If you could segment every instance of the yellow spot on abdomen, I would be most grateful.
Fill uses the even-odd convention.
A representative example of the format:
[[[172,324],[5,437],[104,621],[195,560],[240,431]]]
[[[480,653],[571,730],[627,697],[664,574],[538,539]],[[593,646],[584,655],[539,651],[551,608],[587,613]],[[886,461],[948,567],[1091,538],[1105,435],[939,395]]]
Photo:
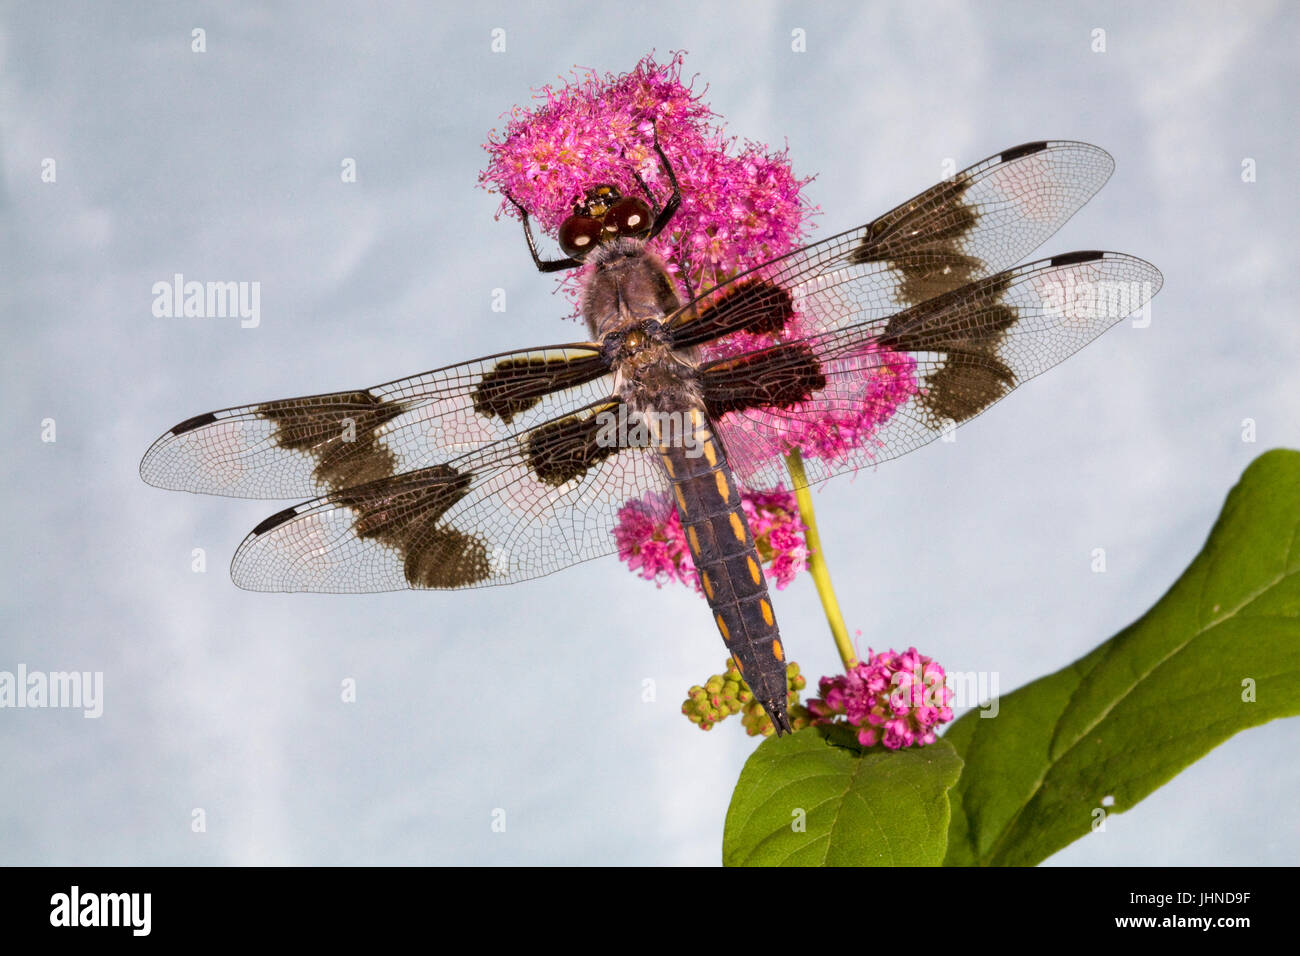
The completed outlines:
[[[715,615],[718,628],[725,642],[730,640],[729,630],[720,613]]]
[[[733,511],[730,516],[731,527],[738,541],[742,542],[746,541],[744,525],[739,514]]]
[[[674,490],[678,503],[683,514],[687,511],[687,506],[680,485],[675,485]]]
[[[707,596],[711,600],[714,598],[714,593],[710,578],[706,572],[701,572],[701,581]]]
[[[732,659],[737,669],[743,676],[744,670],[743,665],[739,658],[733,655]]]
[[[761,583],[761,572],[759,567],[752,556],[747,558],[749,571],[753,581],[756,585]]]
[[[721,500],[725,503],[729,501],[729,496],[730,490],[723,470],[719,470],[715,472],[715,477],[718,493]]]
[[[783,662],[784,656],[783,648],[779,640],[774,640],[772,647],[774,655],[779,662]]]
[[[717,453],[716,448],[712,441],[706,441],[703,446],[703,453],[710,467],[715,467],[717,463]]]
[[[671,458],[664,456],[662,459],[664,466],[670,478],[674,478],[675,474]]]
[[[698,557],[700,552],[700,547],[697,534],[695,528],[692,526],[687,529],[688,540],[691,550],[693,556]]]
[[[698,429],[703,425],[703,416],[698,408],[693,408],[690,412],[690,419],[693,426]]]
[[[761,611],[765,622],[768,626],[772,626],[774,622],[774,615],[770,603],[765,599],[761,599],[760,604]],[[778,659],[781,657],[778,652]]]

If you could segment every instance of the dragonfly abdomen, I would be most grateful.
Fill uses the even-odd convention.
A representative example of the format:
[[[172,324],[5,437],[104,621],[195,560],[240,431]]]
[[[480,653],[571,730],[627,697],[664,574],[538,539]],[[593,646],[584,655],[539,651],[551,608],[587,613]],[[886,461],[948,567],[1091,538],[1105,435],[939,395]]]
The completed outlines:
[[[787,686],[784,652],[757,549],[741,504],[740,494],[732,472],[702,410],[689,411],[686,440],[659,444],[659,453],[670,478],[675,500],[700,581],[718,629],[746,682],[773,721],[778,734],[791,730],[786,710]]]

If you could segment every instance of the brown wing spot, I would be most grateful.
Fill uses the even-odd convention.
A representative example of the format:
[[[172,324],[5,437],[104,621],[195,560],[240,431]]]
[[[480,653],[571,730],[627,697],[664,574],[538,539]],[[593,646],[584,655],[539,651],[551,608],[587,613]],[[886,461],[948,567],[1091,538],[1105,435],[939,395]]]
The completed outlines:
[[[706,407],[711,417],[718,418],[729,412],[762,407],[789,408],[808,400],[818,391],[826,387],[827,382],[820,363],[807,344],[793,343],[767,349],[741,357],[712,362],[701,369],[701,386]]]
[[[721,614],[719,613],[715,615],[718,628],[725,642],[730,640],[729,630]]]
[[[712,583],[707,572],[701,571],[701,581],[704,589],[709,600],[713,600],[714,592]]]
[[[430,530],[422,540],[405,555],[404,574],[413,586],[429,588],[454,588],[466,586],[486,579],[491,573],[485,544],[477,538],[453,528],[435,529]]]
[[[386,402],[366,391],[353,391],[274,401],[257,406],[254,413],[276,425],[272,437],[282,448],[306,452],[318,459],[313,475],[322,486],[334,491],[391,476],[396,468],[396,459],[391,451],[379,443],[376,433],[380,427],[404,412],[401,402]]]
[[[730,489],[725,475],[723,470],[719,469],[715,474],[715,478],[718,494],[721,500],[725,503],[729,502]]]
[[[575,357],[547,357],[539,356],[501,360],[481,378],[472,393],[473,406],[478,413],[486,417],[496,417],[508,424],[517,415],[534,406],[547,394],[593,381],[608,370],[600,355],[594,354]]]
[[[774,639],[772,646],[773,654],[779,662],[784,662],[784,652],[783,647],[779,639]]]
[[[539,480],[546,484],[558,487],[586,474],[597,464],[621,450],[615,444],[603,442],[598,438],[603,426],[598,416],[603,412],[614,412],[619,406],[612,404],[580,415],[573,415],[547,423],[534,429],[529,433],[525,443],[530,467]]]
[[[983,268],[983,261],[960,252],[961,242],[975,225],[979,214],[962,199],[972,183],[964,176],[959,176],[948,182],[939,183],[873,222],[865,236],[847,257],[850,263],[884,262],[904,276],[895,296],[902,303],[915,304],[966,284]]]
[[[927,301],[892,317],[880,342],[883,347],[900,351],[945,353],[940,367],[928,376],[919,399],[929,414],[929,424],[937,426],[948,420],[959,423],[970,419],[1009,392],[1016,384],[1015,374],[998,355],[1007,331],[1020,319],[1017,310],[1002,303],[1001,297],[1010,285],[1010,276],[1002,274]]]
[[[731,527],[738,541],[743,542],[746,540],[745,527],[739,514],[733,511],[730,516]]]
[[[491,573],[486,544],[475,535],[439,524],[445,513],[468,493],[472,478],[449,465],[437,465],[336,493],[330,500],[352,509],[356,515],[353,526],[357,536],[375,540],[398,551],[403,557],[404,576],[413,587],[452,588],[466,586],[487,579]]]
[[[766,599],[760,600],[760,608],[765,622],[768,626],[772,626],[774,622],[774,617],[770,602]],[[775,645],[779,650],[779,641]],[[780,655],[778,652],[778,659],[780,659]]]
[[[998,359],[991,356],[971,356],[958,353],[950,355],[943,367],[928,377],[921,401],[930,413],[934,424],[941,424],[946,420],[961,423],[973,417],[1006,395],[1015,385],[1015,377],[1011,369]]]
[[[760,584],[762,580],[760,567],[751,555],[747,559],[749,572],[753,581],[756,585]]]

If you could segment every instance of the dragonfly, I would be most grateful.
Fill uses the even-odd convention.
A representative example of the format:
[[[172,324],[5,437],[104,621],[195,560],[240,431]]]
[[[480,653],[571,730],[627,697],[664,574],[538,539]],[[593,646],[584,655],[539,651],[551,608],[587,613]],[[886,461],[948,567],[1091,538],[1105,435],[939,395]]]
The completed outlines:
[[[780,734],[788,732],[786,654],[741,494],[791,481],[787,458],[800,447],[793,436],[870,405],[881,376],[905,377],[909,388],[853,442],[823,453],[802,455],[798,487],[899,457],[960,426],[1146,304],[1163,283],[1160,271],[1140,258],[1109,251],[1074,251],[1018,265],[1099,191],[1115,167],[1108,152],[1083,142],[1038,141],[1002,151],[938,183],[872,221],[768,261],[698,294],[682,294],[654,245],[682,200],[671,164],[656,140],[655,151],[673,191],[662,206],[638,175],[645,199],[602,183],[589,188],[558,232],[563,258],[542,259],[525,210],[517,202],[532,263],[543,272],[584,267],[582,309],[588,340],[491,355],[376,386],[226,408],[185,419],[156,439],[139,465],[143,481],[162,488],[236,497],[305,500],[261,520],[239,545],[229,570],[236,586],[256,591],[377,592],[407,588],[445,590],[500,585],[531,579],[619,550],[614,532],[629,502],[662,520],[678,514],[717,630],[746,682]]]

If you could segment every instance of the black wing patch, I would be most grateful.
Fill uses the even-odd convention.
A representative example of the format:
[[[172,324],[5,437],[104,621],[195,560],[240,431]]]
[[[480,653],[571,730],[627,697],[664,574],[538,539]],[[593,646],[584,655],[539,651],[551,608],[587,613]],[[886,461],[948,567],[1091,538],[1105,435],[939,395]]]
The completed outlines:
[[[608,428],[610,415],[617,424],[621,403],[611,403],[548,423],[533,430],[526,439],[528,462],[535,476],[545,484],[558,487],[586,474],[598,463],[620,451],[616,440],[603,440],[607,436],[617,437],[617,432]],[[624,410],[622,418],[626,422],[628,413]]]
[[[396,552],[401,557],[405,579],[412,587],[449,588],[468,586],[483,580],[488,574],[485,544],[474,536],[438,524],[446,512],[468,493],[471,477],[448,465],[437,465],[375,483],[350,489],[337,495],[334,500],[355,514],[353,529],[361,539],[372,539]]]
[[[720,360],[701,366],[700,379],[706,410],[711,418],[717,419],[729,412],[759,407],[788,408],[809,400],[827,385],[821,363],[807,342],[781,345],[739,357]]]
[[[313,476],[318,486],[337,490],[392,475],[396,467],[396,456],[378,441],[378,428],[402,414],[405,409],[401,403],[381,400],[367,391],[354,391],[303,398],[273,401],[256,406],[255,414],[275,424],[270,438],[282,449],[306,453],[316,459]]]
[[[847,259],[850,264],[880,262],[889,265],[903,275],[895,294],[898,302],[917,303],[965,284],[982,273],[984,263],[978,256],[962,251],[962,240],[972,232],[978,220],[978,211],[963,198],[971,184],[964,172],[950,182],[940,183],[870,224],[864,237],[854,246]]]
[[[967,422],[1016,386],[1016,374],[998,355],[1005,342],[1005,334],[1021,318],[1017,309],[1002,300],[1014,277],[1009,273],[1002,273],[934,298],[891,318],[877,344],[883,350],[917,353],[943,353],[947,358],[928,376],[926,391],[919,399],[935,421]]]
[[[759,278],[751,278],[731,285],[701,308],[698,315],[683,322],[674,328],[674,345],[679,348],[688,348],[736,332],[775,335],[784,330],[794,311],[791,293],[785,288]]]
[[[510,423],[522,412],[533,407],[547,394],[585,384],[605,375],[609,368],[599,354],[579,358],[534,356],[501,360],[481,378],[473,392],[473,407],[481,414]]]

